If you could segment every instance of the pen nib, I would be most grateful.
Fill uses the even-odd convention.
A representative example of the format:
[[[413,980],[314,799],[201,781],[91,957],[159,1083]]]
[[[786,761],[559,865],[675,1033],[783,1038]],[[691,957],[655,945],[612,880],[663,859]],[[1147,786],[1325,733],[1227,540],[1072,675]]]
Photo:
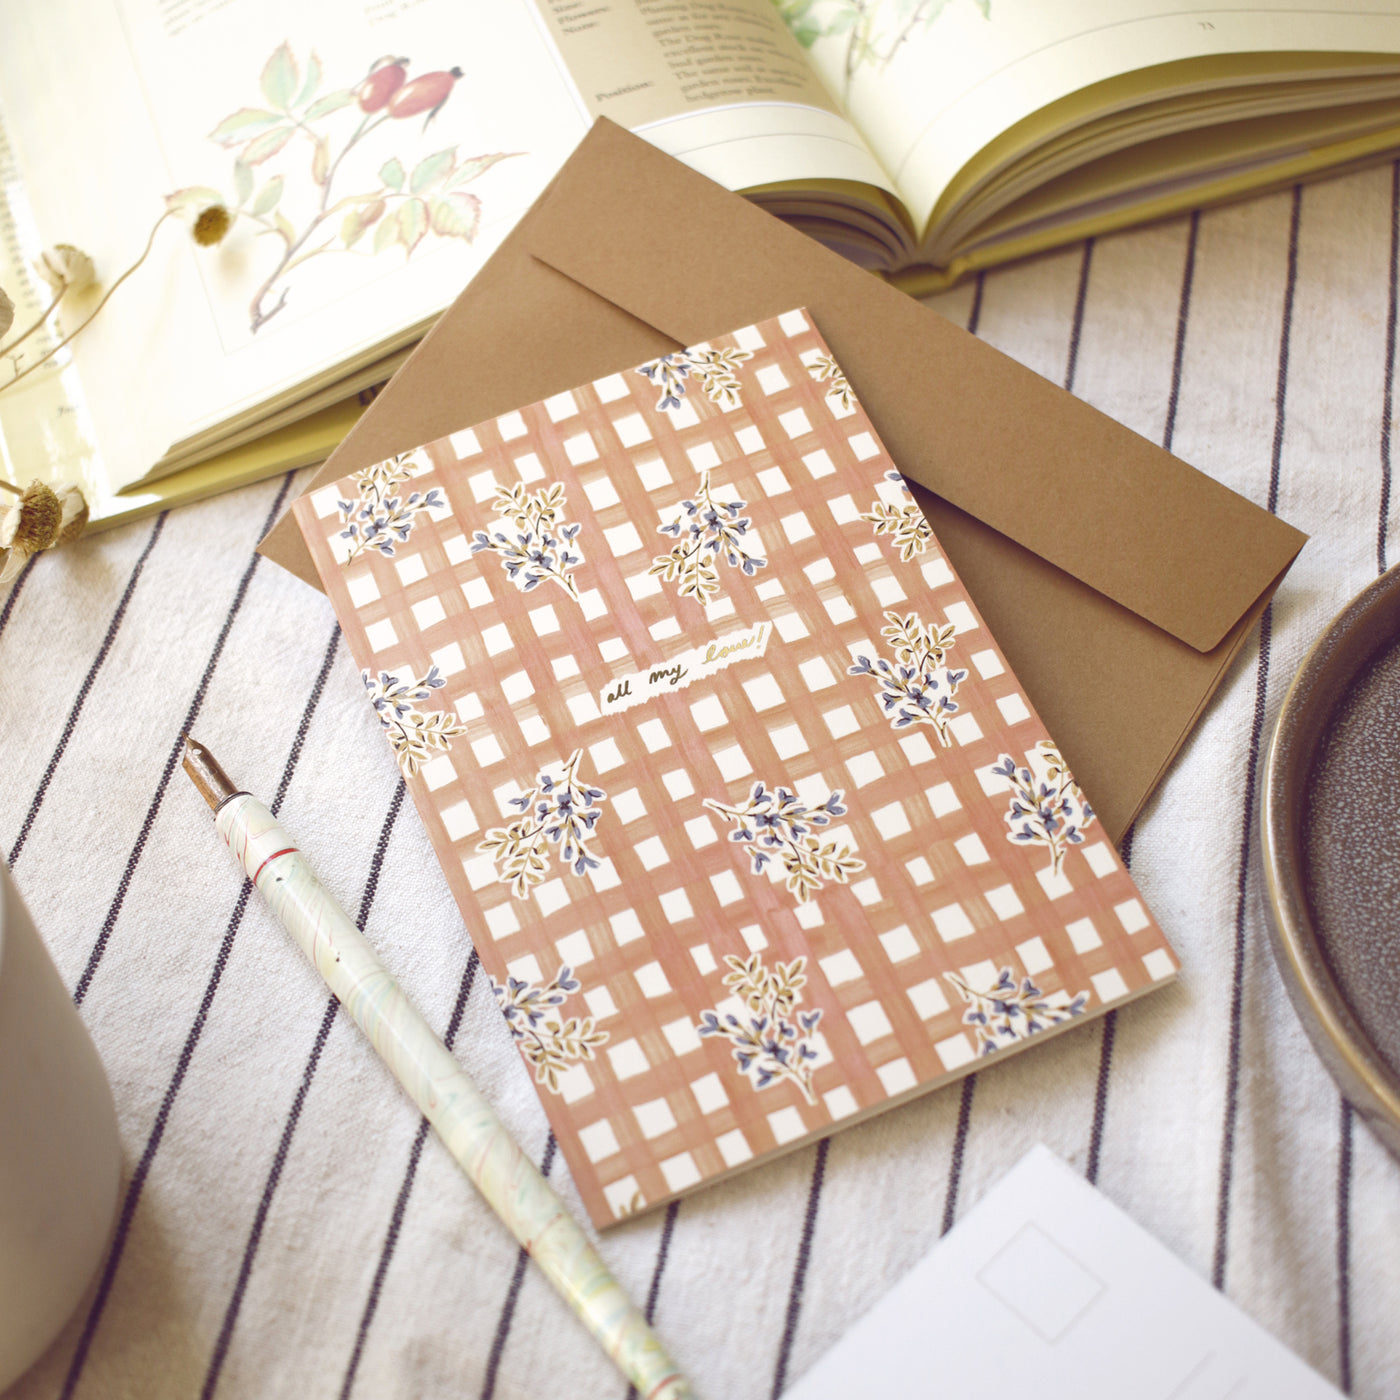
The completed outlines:
[[[181,765],[211,809],[216,810],[226,800],[240,791],[224,771],[208,749],[187,733],[185,739],[185,753]]]

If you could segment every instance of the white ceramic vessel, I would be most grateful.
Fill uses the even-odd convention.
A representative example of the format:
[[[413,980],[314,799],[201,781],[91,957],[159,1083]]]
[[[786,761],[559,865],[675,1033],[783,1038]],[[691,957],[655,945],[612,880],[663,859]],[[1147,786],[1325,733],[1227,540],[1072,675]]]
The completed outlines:
[[[120,1173],[120,1145],[111,1090],[94,1045],[15,888],[7,868],[0,863],[0,1391],[29,1367],[47,1347],[80,1302],[102,1258],[115,1214]]]

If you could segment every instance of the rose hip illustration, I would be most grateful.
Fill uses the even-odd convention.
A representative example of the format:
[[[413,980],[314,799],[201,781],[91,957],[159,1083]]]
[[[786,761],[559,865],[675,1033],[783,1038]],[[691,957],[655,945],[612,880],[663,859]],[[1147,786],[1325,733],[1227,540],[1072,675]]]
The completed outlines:
[[[356,90],[358,105],[363,112],[372,114],[382,109],[406,82],[408,59],[385,56],[372,65],[369,74]]]
[[[447,101],[456,83],[464,74],[458,66],[448,70],[422,75],[396,90],[388,100],[388,111],[391,118],[402,119],[427,111],[424,129]]]
[[[234,201],[210,187],[186,187],[167,196],[167,208],[184,213],[219,204],[280,244],[280,254],[250,302],[250,329],[255,333],[288,304],[291,274],[307,262],[328,252],[375,256],[400,245],[409,258],[428,235],[473,242],[481,221],[481,199],[464,188],[499,162],[521,152],[500,152],[462,156],[454,145],[407,162],[395,153],[382,161],[372,182],[358,176],[362,187],[348,193],[342,188],[366,167],[363,153],[347,166],[351,152],[371,150],[366,140],[387,123],[426,114],[420,135],[450,99],[464,71],[456,66],[410,78],[411,57],[388,54],[374,61],[356,85],[322,92],[323,69],[314,51],[302,66],[287,43],[281,44],[263,67],[259,83],[264,106],[240,108],[217,125],[209,138],[233,153]],[[258,183],[257,171],[279,157],[282,168]],[[293,159],[310,145],[309,167]],[[372,228],[368,249],[361,244]]]

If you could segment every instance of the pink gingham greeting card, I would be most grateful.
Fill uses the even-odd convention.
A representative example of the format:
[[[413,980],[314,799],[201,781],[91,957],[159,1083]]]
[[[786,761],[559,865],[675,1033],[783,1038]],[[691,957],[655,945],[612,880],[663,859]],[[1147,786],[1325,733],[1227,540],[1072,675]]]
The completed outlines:
[[[296,515],[505,1016],[592,1217],[600,1227],[944,1083],[1137,996],[1176,973],[1177,960],[918,509],[810,317],[799,310],[579,387],[370,467],[297,502]]]

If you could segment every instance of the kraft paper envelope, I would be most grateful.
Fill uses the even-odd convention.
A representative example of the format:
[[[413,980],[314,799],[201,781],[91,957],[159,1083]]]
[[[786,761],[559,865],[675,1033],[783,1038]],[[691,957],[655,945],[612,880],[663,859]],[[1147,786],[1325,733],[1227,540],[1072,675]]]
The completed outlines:
[[[1166,770],[1306,536],[887,285],[606,120],[598,122],[535,205],[400,370],[310,484],[311,490],[394,454],[590,380],[800,305],[807,307],[928,516],[942,545],[1112,838],[1119,839]],[[316,570],[290,513],[265,538],[262,552],[315,585]]]

